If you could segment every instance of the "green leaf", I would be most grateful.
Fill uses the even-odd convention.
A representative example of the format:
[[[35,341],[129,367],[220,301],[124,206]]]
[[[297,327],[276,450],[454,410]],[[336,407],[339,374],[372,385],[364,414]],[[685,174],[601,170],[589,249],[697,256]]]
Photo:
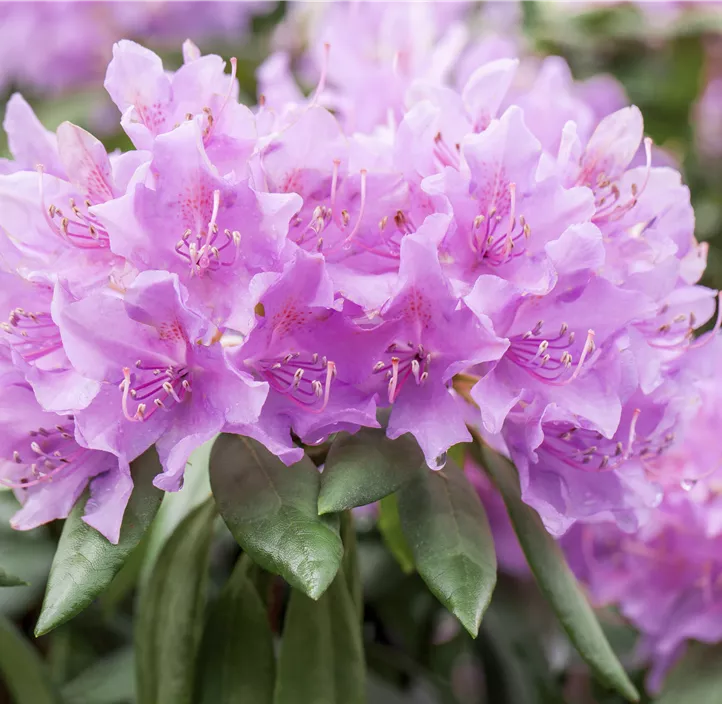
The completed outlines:
[[[186,465],[183,485],[179,492],[164,492],[161,504],[151,529],[147,535],[146,554],[143,561],[139,580],[142,585],[146,582],[165,543],[185,517],[211,496],[208,468],[209,458],[215,438],[203,444],[192,453]]]
[[[274,700],[274,704],[366,704],[366,675],[361,627],[353,600],[347,586],[343,571],[341,571],[323,596],[315,602],[296,589],[292,591],[284,628]]]
[[[655,700],[655,704],[680,704],[688,702],[692,704],[719,704],[722,691],[722,669],[720,665],[722,657],[722,644],[710,645],[699,643],[691,643],[681,660],[676,664],[667,676],[659,697]]]
[[[411,574],[414,570],[414,556],[402,530],[396,495],[392,494],[382,499],[379,504],[379,515],[377,525],[384,543],[395,558],[404,574]]]
[[[65,522],[52,565],[42,609],[35,631],[36,637],[45,634],[76,615],[85,608],[108,587],[138,544],[152,521],[160,505],[162,492],[153,486],[152,479],[162,470],[154,447],[150,449],[130,465],[134,487],[124,515],[118,545],[113,545],[102,535],[82,520],[86,500],[78,501]]]
[[[253,584],[248,576],[249,559],[245,554],[237,563],[232,574],[211,610],[205,627],[200,656],[198,692],[194,701],[203,704],[272,704],[275,675],[275,660],[273,648],[273,638],[265,608]]]
[[[48,671],[37,650],[16,628],[13,624],[4,617],[0,616],[0,670],[4,684],[10,693],[14,704],[60,704],[60,697],[52,682]]]
[[[25,581],[15,576],[0,568],[0,587],[28,586],[28,582]]]
[[[131,704],[135,702],[134,658],[132,648],[128,647],[120,650],[102,659],[62,687],[62,696],[64,704]]]
[[[17,586],[10,589],[0,589],[0,613],[9,617],[24,615],[30,608],[34,608],[41,599],[56,547],[56,541],[51,539],[48,526],[43,526],[27,531],[16,531],[10,527],[10,519],[21,506],[11,490],[0,490],[0,563],[9,575],[21,575],[28,585],[24,586]]]
[[[357,551],[357,541],[353,515],[351,511],[346,511],[340,515],[340,532],[344,549],[342,567],[348,589],[357,610],[359,622],[363,624],[364,603],[361,577]]]
[[[178,526],[165,544],[146,583],[142,585],[139,593],[135,636],[136,652],[136,671],[138,687],[138,704],[191,704],[193,695],[195,660],[202,631],[208,573],[209,552],[216,512],[213,501],[209,499],[190,513]]]
[[[271,572],[281,575],[293,586],[317,600],[332,581],[340,566],[343,550],[336,516],[319,516],[317,510],[320,474],[307,456],[291,467],[286,466],[257,441],[241,436],[222,434],[214,445],[210,462],[211,485],[220,513],[236,540],[255,562]]]
[[[516,704],[564,704],[565,700],[549,662],[545,647],[556,631],[550,632],[545,626],[545,620],[541,619],[538,609],[543,607],[546,618],[546,604],[541,602],[542,597],[535,584],[502,577],[482,623],[477,643],[477,648],[483,662],[488,699],[493,702],[509,702]]]
[[[500,491],[521,546],[536,580],[570,638],[582,657],[601,681],[632,701],[638,701],[639,695],[613,652],[591,607],[570,569],[558,544],[546,530],[537,512],[522,501],[518,477],[514,468],[508,461],[485,447],[481,447],[482,464]]]
[[[413,437],[407,434],[395,440],[388,440],[383,429],[363,428],[354,435],[340,434],[330,447],[321,478],[321,487],[318,504],[318,512],[322,514],[337,512],[372,503],[394,492],[411,479],[421,467],[426,467],[422,452]]]
[[[138,545],[128,557],[125,563],[108,586],[98,598],[98,603],[105,618],[112,618],[132,591],[137,587],[146,557],[149,540],[155,526],[155,520]]]
[[[496,583],[496,558],[490,529],[485,512],[476,492],[461,469],[450,459],[443,470],[422,472],[419,478],[403,487],[398,493],[398,506],[403,532],[411,548],[417,570],[433,594],[458,618],[469,633],[475,638]]]

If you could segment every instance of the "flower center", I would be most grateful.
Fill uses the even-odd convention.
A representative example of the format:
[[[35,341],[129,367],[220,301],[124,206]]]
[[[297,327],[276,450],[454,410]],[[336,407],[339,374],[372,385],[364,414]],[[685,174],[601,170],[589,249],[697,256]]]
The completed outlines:
[[[441,167],[452,167],[458,170],[460,167],[460,160],[459,156],[460,144],[455,144],[453,150],[445,140],[440,132],[434,136],[434,143],[433,154],[437,161]]]
[[[222,237],[216,221],[220,204],[220,193],[217,189],[213,194],[213,206],[211,218],[205,231],[193,233],[191,229],[186,229],[175,247],[175,253],[190,264],[190,275],[202,277],[207,271],[215,271],[223,267],[231,266],[236,262],[240,248],[241,236],[239,232],[225,229]]]
[[[422,344],[415,344],[411,342],[404,343],[394,342],[386,348],[385,354],[390,359],[377,362],[373,369],[375,374],[384,374],[388,382],[388,397],[389,403],[393,403],[398,396],[403,386],[409,378],[413,378],[417,385],[423,385],[428,378],[432,355],[426,352]]]
[[[24,489],[51,481],[62,473],[66,474],[79,464],[89,451],[79,446],[74,439],[74,417],[69,415],[66,419],[66,423],[57,425],[51,429],[39,428],[28,433],[26,438],[16,445],[10,460],[15,466],[15,471],[11,468],[9,472],[11,479],[0,479],[1,483],[13,489]]]
[[[539,455],[547,454],[576,469],[587,471],[607,471],[616,469],[629,457],[630,448],[625,448],[622,442],[607,439],[600,433],[590,429],[582,428],[569,422],[557,421],[545,423],[545,439],[538,451]]]
[[[574,380],[580,373],[583,365],[595,348],[593,331],[589,330],[576,366],[572,371],[574,358],[571,352],[575,343],[576,335],[566,323],[562,323],[558,332],[554,337],[541,336],[544,321],[540,320],[533,329],[512,338],[507,357],[538,380],[551,385],[564,385]]]
[[[43,165],[37,165],[40,179],[40,193],[41,205],[45,219],[51,230],[71,246],[81,249],[109,249],[110,241],[108,233],[97,219],[88,210],[94,203],[89,199],[84,199],[81,203],[72,197],[68,199],[68,211],[62,210],[53,203],[46,206],[43,183]]]
[[[334,159],[329,201],[315,207],[309,220],[295,239],[296,244],[307,250],[321,252],[326,256],[341,254],[358,254],[366,252],[385,258],[396,260],[400,258],[400,239],[405,234],[416,231],[409,216],[399,209],[392,217],[396,228],[387,228],[389,217],[385,216],[379,221],[378,233],[372,236],[373,242],[366,241],[369,235],[368,229],[361,233],[361,226],[367,206],[367,172],[364,168],[360,172],[360,198],[358,214],[352,227],[349,209],[340,207],[339,182],[339,161]],[[290,221],[293,228],[303,227],[303,219],[298,215]]]
[[[309,355],[298,352],[290,352],[286,355],[273,358],[263,358],[254,362],[253,366],[261,377],[268,382],[273,390],[286,396],[296,404],[315,413],[323,411],[328,403],[332,382],[336,375],[335,363],[316,353]]]
[[[651,139],[645,138],[644,143],[646,158],[645,176],[642,184],[632,183],[630,189],[630,196],[623,201],[618,182],[611,181],[604,172],[598,173],[592,184],[592,175],[587,171],[582,171],[578,181],[579,185],[586,185],[591,188],[594,194],[596,211],[592,218],[592,222],[609,221],[616,221],[635,206],[648,183],[651,167]]]
[[[711,342],[722,325],[722,302],[718,293],[717,314],[713,329],[694,342],[694,332],[697,321],[694,312],[687,314],[682,312],[670,317],[670,306],[666,303],[660,307],[656,318],[635,324],[636,326],[645,336],[649,345],[654,348],[670,350],[700,347]]]
[[[176,403],[180,404],[192,391],[190,382],[191,372],[186,365],[171,366],[146,364],[139,360],[135,363],[133,372],[127,367],[123,369],[123,380],[119,387],[122,393],[122,407],[125,418],[132,422],[144,421],[151,417],[157,410],[168,410]],[[135,403],[135,410],[131,412],[131,403]]]
[[[10,314],[7,323],[0,324],[0,328],[7,334],[10,346],[28,363],[32,363],[62,348],[62,342],[58,327],[54,323],[49,313],[45,312],[28,312],[20,308],[16,308]]]
[[[503,231],[500,224],[504,218],[495,202],[486,213],[477,215],[472,224],[470,242],[470,247],[479,257],[491,266],[500,266],[524,253],[526,240],[531,236],[531,229],[522,213],[516,218],[516,184],[512,182],[509,186],[508,219],[507,228]]]

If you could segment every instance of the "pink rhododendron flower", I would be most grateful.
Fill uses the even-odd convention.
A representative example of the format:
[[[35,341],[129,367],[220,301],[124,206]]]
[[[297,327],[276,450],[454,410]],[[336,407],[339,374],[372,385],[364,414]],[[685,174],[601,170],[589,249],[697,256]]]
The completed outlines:
[[[126,37],[140,40],[150,36],[157,45],[173,48],[190,33],[199,38],[223,37],[234,40],[246,31],[253,14],[264,14],[274,9],[275,2],[260,0],[237,2],[204,2],[192,1],[116,3],[112,2],[71,0],[49,3],[29,3],[22,0],[11,0],[0,5],[0,63],[3,67],[0,86],[13,83],[35,91],[61,91],[84,86],[101,78],[110,55],[110,49],[113,42]],[[32,52],[27,51],[28,46],[34,47]]]
[[[640,655],[651,662],[649,685],[652,691],[658,690],[667,671],[683,653],[688,640],[716,643],[722,638],[722,564],[720,560],[722,503],[720,499],[720,473],[722,454],[717,440],[721,389],[717,372],[720,344],[716,341],[703,349],[697,349],[689,368],[678,370],[688,392],[688,404],[695,410],[664,437],[668,448],[663,454],[653,447],[638,458],[664,489],[665,499],[636,532],[624,533],[613,523],[578,524],[563,538],[562,543],[572,566],[598,604],[615,604],[641,633]]]

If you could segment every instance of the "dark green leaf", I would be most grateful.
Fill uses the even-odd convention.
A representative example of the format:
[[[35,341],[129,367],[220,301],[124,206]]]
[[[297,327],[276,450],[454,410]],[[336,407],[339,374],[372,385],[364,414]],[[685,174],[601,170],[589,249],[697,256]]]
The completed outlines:
[[[105,590],[98,596],[98,602],[105,617],[111,618],[124,601],[138,585],[147,554],[150,536],[155,528],[155,518],[153,523],[134,551],[128,557],[125,563]]]
[[[212,500],[207,500],[189,514],[178,526],[163,547],[150,575],[140,590],[135,634],[138,704],[188,704],[192,703],[196,654],[201,637],[208,576],[209,551],[216,511]]]
[[[62,695],[64,704],[132,704],[135,700],[134,658],[132,648],[125,648],[104,658],[82,673],[62,688]]]
[[[364,608],[360,568],[358,560],[356,534],[352,511],[347,511],[341,514],[341,536],[344,548],[342,567],[350,594],[357,610],[359,621],[363,623],[363,612]]]
[[[142,562],[139,581],[142,585],[146,582],[164,545],[184,518],[211,496],[208,466],[211,451],[215,437],[202,445],[192,452],[186,464],[183,486],[178,492],[165,492],[160,507],[152,525],[152,529],[146,535],[145,555]]]
[[[719,704],[722,693],[722,669],[719,665],[722,661],[722,644],[710,645],[698,643],[691,643],[682,659],[676,664],[667,676],[661,694],[655,700],[656,704]]]
[[[266,569],[282,576],[293,586],[304,591],[311,598],[317,599],[332,581],[340,566],[343,549],[338,530],[337,516],[319,517],[317,508],[320,474],[308,457],[291,467],[286,466],[257,441],[245,437],[223,434],[215,442],[210,461],[211,485],[220,513],[234,537],[253,560]]]
[[[552,672],[545,647],[556,634],[556,629],[551,633],[545,624],[548,608],[535,584],[500,576],[491,604],[484,617],[478,639],[478,647],[484,665],[487,693],[490,701],[518,704],[564,704],[565,700]]]
[[[10,621],[0,615],[0,670],[3,680],[13,699],[14,704],[61,704],[59,695],[50,679],[49,673],[37,650],[16,628]]]
[[[10,589],[0,589],[0,613],[10,617],[26,613],[29,607],[34,606],[41,598],[56,546],[49,533],[48,526],[43,526],[27,531],[18,531],[11,528],[10,519],[21,506],[11,490],[0,490],[0,563],[10,575],[20,575],[27,582],[29,586],[17,586]]]
[[[330,447],[321,478],[321,487],[318,504],[318,510],[320,514],[342,511],[374,502],[394,492],[413,477],[420,467],[425,467],[424,457],[418,445],[411,435],[405,435],[395,440],[389,440],[382,429],[363,428],[355,435],[340,434]]]
[[[274,700],[274,704],[366,704],[366,677],[361,629],[355,605],[347,587],[344,574],[341,570],[326,593],[315,602],[296,589],[292,591],[284,628]]]
[[[451,459],[442,470],[424,472],[414,481],[404,486],[398,493],[398,505],[402,528],[413,554],[417,570],[435,596],[458,618],[469,633],[475,637],[478,632],[482,616],[488,605],[496,582],[496,558],[490,529],[485,512],[476,492],[461,469]]]
[[[610,646],[593,611],[569,567],[559,546],[545,528],[537,512],[522,501],[518,477],[514,468],[508,461],[484,446],[482,452],[483,465],[500,491],[515,530],[530,567],[542,591],[550,602],[562,625],[582,657],[602,681],[632,701],[637,701],[639,696]]]
[[[160,505],[162,492],[153,486],[152,479],[162,470],[155,449],[151,448],[132,463],[131,472],[134,482],[134,488],[124,515],[118,544],[114,545],[82,520],[86,500],[79,500],[66,520],[52,565],[42,609],[35,631],[36,635],[42,635],[70,619],[84,609],[109,585],[120,570],[131,552],[135,549],[151,523]]]
[[[398,507],[397,497],[393,494],[382,499],[379,504],[379,516],[377,525],[385,544],[394,557],[405,574],[411,574],[414,570],[414,556],[402,530]]]
[[[27,582],[5,571],[4,569],[0,568],[0,587],[28,586]]]
[[[205,629],[200,654],[198,693],[194,701],[200,704],[272,704],[275,675],[275,661],[273,647],[273,638],[265,608],[248,574],[249,561],[247,556],[242,556],[218,599],[211,609]]]

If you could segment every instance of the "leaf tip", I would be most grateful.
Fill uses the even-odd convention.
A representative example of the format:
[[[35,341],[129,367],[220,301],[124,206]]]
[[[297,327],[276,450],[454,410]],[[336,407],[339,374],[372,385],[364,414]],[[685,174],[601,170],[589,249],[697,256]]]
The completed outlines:
[[[640,701],[640,695],[637,689],[631,681],[627,678],[625,683],[625,687],[624,696],[630,701],[636,703]]]
[[[322,497],[319,497],[317,508],[319,516],[326,515],[334,512],[334,508],[324,501]]]
[[[48,613],[46,609],[42,609],[34,630],[34,634],[36,638],[47,634],[70,619],[75,614],[59,615],[55,612]]]
[[[469,619],[460,617],[457,614],[457,617],[466,631],[470,635],[473,640],[477,638],[480,627],[481,618],[480,617],[474,620]]]
[[[314,601],[318,601],[325,592],[329,585],[325,583],[318,583],[314,585],[308,585],[304,586],[303,591],[308,597]]]
[[[51,631],[55,627],[52,625],[48,625],[41,617],[35,627],[34,632],[34,637],[38,638],[45,635]]]

